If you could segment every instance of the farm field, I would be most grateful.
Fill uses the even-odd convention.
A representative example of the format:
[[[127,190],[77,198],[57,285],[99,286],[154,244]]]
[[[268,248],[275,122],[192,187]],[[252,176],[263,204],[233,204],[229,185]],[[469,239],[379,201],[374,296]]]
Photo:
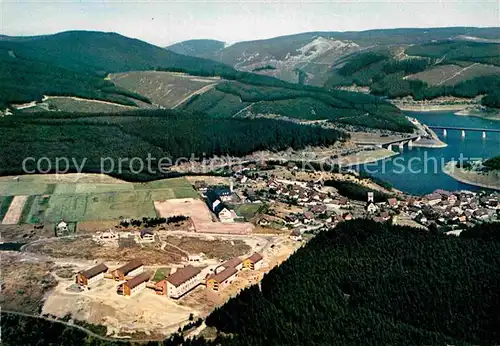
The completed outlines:
[[[129,183],[125,182],[107,183],[93,183],[89,182],[79,183],[63,182],[54,184],[50,179],[38,177],[25,181],[22,176],[19,182],[5,179],[0,180],[0,196],[31,196],[24,205],[20,220],[29,223],[50,223],[57,222],[62,219],[71,222],[98,220],[110,220],[122,217],[132,218],[155,217],[156,211],[153,202],[177,198],[196,198],[197,194],[188,181],[183,178],[168,179],[145,183]]]
[[[151,71],[139,71],[132,72],[112,74],[108,77],[112,82],[119,86],[138,93],[147,97],[155,104],[168,108],[172,108],[188,99],[190,95],[202,89],[209,90],[208,86],[217,84],[221,80],[217,78],[201,77],[190,76],[178,73]]]

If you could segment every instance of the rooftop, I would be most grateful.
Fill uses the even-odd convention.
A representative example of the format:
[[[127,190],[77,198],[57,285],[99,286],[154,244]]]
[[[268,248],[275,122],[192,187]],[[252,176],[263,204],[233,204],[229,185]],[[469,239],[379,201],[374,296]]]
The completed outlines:
[[[139,260],[135,259],[122,266],[117,269],[116,270],[126,274],[144,265],[143,264],[140,260]]]
[[[169,276],[166,280],[173,285],[177,287],[179,286],[185,282],[199,274],[201,272],[201,268],[195,267],[189,265],[185,267],[180,269],[179,269],[174,273]]]
[[[152,274],[151,272],[144,272],[134,277],[126,282],[125,285],[132,289],[137,286],[144,282],[148,281],[151,278]]]
[[[212,279],[220,283],[223,282],[232,276],[236,273],[237,273],[237,269],[233,267],[228,267],[219,273],[212,276],[208,279]]]
[[[235,257],[223,263],[222,266],[226,268],[233,267],[235,267],[242,263],[242,261],[239,257]]]
[[[251,256],[246,259],[249,260],[253,263],[256,263],[263,259],[262,255],[259,255],[261,254],[255,252],[255,253],[251,255]]]
[[[102,263],[89,269],[81,272],[82,275],[88,279],[89,279],[103,272],[105,272],[109,269],[108,268],[104,263]]]

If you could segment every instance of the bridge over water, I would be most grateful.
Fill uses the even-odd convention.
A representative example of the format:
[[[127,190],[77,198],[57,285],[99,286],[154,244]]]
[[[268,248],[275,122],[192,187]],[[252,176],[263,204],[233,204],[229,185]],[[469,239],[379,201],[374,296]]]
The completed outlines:
[[[443,130],[443,135],[446,136],[448,130],[454,130],[461,131],[461,133],[462,137],[466,137],[465,136],[466,131],[478,132],[482,132],[482,137],[486,139],[486,134],[487,132],[500,133],[500,129],[486,128],[474,128],[464,127],[442,126],[427,126],[431,129],[436,130]]]
[[[387,148],[392,150],[392,146],[395,145],[400,146],[398,147],[402,149],[404,145],[412,146],[414,141],[418,141],[421,137],[418,135],[414,135],[414,136],[385,141],[386,142],[380,141],[375,142],[373,141],[356,141],[356,144],[361,145],[373,146],[374,145],[380,148]]]

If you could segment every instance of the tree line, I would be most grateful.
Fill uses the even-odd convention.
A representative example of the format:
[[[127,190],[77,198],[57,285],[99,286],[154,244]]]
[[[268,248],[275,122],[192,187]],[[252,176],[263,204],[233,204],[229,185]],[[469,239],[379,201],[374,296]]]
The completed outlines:
[[[108,173],[134,181],[152,180],[166,176],[158,170],[159,159],[166,158],[163,162],[167,167],[182,158],[198,161],[215,156],[243,156],[259,150],[281,151],[289,148],[298,149],[308,146],[328,146],[348,137],[344,132],[315,126],[302,125],[284,121],[269,119],[237,119],[233,118],[217,119],[185,111],[153,110],[111,114],[86,114],[59,112],[39,112],[36,117],[21,113],[0,119],[0,142],[1,146],[0,167],[0,174],[23,174],[23,161],[28,157],[36,158],[47,157],[53,170],[56,157],[65,157],[70,159],[68,163],[71,172],[75,171],[80,163],[85,159],[84,172],[98,173],[104,168]],[[117,165],[120,158],[140,158],[146,168],[148,154],[157,160],[151,164],[156,168],[156,173],[140,169],[140,163],[126,162],[121,167]],[[40,170],[35,159],[24,164],[27,171]],[[44,161],[40,167],[45,171],[49,163]],[[103,158],[109,158],[104,161],[106,167],[102,168]]]

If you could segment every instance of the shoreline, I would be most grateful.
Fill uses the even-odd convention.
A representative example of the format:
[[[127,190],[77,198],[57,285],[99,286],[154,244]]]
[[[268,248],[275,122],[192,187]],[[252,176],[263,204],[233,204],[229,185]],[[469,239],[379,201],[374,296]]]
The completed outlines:
[[[396,156],[400,153],[387,149],[383,149],[381,148],[376,150],[370,151],[362,151],[358,153],[340,158],[334,163],[343,166],[349,166],[347,167],[353,166],[372,163],[387,159]],[[349,162],[352,160],[354,162]]]
[[[429,112],[440,111],[462,111],[470,107],[471,106],[470,104],[452,105],[427,105],[401,106],[393,103],[397,108],[403,111]]]
[[[464,116],[475,117],[483,119],[496,121],[500,121],[500,112],[494,115],[487,114],[486,112],[476,111],[478,110],[471,108],[473,109],[465,109],[455,112],[454,114],[458,116]]]
[[[442,170],[445,174],[462,183],[474,186],[500,191],[500,179],[497,185],[491,185],[490,183],[482,182],[478,182],[467,179],[467,177],[461,176],[460,173],[462,174],[471,175],[476,177],[480,176],[476,172],[472,171],[465,171],[456,167],[456,161],[448,161]],[[459,174],[456,174],[458,170]],[[496,174],[500,174],[500,171],[499,173]]]

